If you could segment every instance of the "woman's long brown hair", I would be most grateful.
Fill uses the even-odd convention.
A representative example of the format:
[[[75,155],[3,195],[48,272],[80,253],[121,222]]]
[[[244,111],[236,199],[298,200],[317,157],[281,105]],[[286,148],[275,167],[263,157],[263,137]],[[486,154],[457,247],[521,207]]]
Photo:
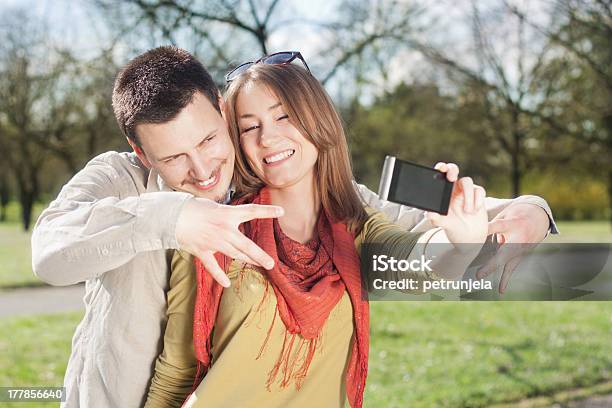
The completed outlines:
[[[353,184],[353,176],[347,142],[341,120],[330,98],[318,80],[304,69],[296,65],[277,65],[255,64],[229,84],[225,94],[226,106],[226,113],[230,134],[236,150],[236,168],[234,179],[237,197],[255,195],[264,184],[256,175],[240,147],[240,133],[236,111],[236,102],[241,89],[247,84],[255,82],[265,85],[281,102],[291,122],[318,150],[318,157],[315,167],[315,185],[323,208],[334,221],[346,223],[352,233],[358,233],[367,219],[364,205]]]

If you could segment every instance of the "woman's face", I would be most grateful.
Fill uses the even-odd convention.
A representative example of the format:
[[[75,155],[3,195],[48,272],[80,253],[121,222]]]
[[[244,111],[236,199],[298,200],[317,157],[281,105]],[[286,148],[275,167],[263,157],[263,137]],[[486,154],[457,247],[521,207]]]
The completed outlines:
[[[318,152],[315,146],[303,136],[293,124],[281,102],[264,84],[250,83],[243,87],[236,100],[236,113],[240,135],[240,144],[252,168],[266,185],[275,188],[284,188],[300,184],[313,186],[314,168],[318,156]]]

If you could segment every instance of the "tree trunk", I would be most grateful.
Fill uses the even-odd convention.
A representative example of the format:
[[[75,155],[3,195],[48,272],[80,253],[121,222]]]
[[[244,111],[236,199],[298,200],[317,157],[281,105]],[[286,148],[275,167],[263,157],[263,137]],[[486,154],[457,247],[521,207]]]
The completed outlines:
[[[609,217],[610,227],[612,230],[612,169],[611,167],[608,171],[608,213]]]
[[[38,199],[39,193],[39,181],[38,176],[40,167],[31,163],[32,164],[25,169],[29,174],[26,179],[23,174],[16,175],[19,184],[21,212],[21,218],[24,231],[28,231],[30,227],[34,202]]]
[[[511,167],[512,165],[511,174],[511,178],[512,194],[514,198],[520,196],[521,170],[520,156],[521,152],[520,146],[521,140],[521,134],[519,128],[519,114],[517,109],[514,109],[512,113],[512,126]]]
[[[512,194],[513,198],[517,198],[520,194],[521,172],[519,166],[519,158],[517,152],[513,152],[512,157],[512,167],[511,176]]]
[[[20,199],[22,224],[24,229],[24,231],[28,231],[30,227],[31,221],[32,210],[34,201],[33,194],[30,192],[22,192]]]
[[[0,181],[0,222],[5,222],[7,217],[6,213],[10,195],[8,187],[8,182],[4,176]]]

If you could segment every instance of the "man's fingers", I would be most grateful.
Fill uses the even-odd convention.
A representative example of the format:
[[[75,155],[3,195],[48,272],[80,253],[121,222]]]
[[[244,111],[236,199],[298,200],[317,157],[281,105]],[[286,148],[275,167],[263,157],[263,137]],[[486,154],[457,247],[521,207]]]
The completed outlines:
[[[208,251],[198,256],[200,259],[203,265],[206,269],[216,281],[224,287],[229,287],[231,284],[229,279],[222,269],[221,269],[212,253],[213,252]]]
[[[230,256],[232,259],[236,259],[246,263],[258,266],[263,266],[258,262],[254,259],[249,256],[233,245],[231,245],[231,251],[226,252],[220,251],[226,255]]]
[[[508,219],[505,218],[501,219],[494,219],[488,223],[488,235],[496,234],[500,233],[501,234],[509,232],[511,230],[513,223],[514,219]]]
[[[497,270],[498,266],[496,258],[495,257],[490,260],[476,272],[476,275],[475,275],[477,279],[482,279],[487,277]]]
[[[267,218],[276,218],[282,216],[284,213],[284,209],[279,206],[267,205],[249,204],[246,204],[233,207],[239,210],[240,214],[241,223],[254,219]]]
[[[502,244],[497,250],[491,259],[482,267],[476,272],[476,278],[479,279],[485,278],[497,271],[500,267],[505,265],[508,261],[516,255],[516,253],[513,253],[511,247],[506,246]]]
[[[510,278],[522,260],[522,256],[516,256],[508,261],[504,267],[504,270],[500,281],[499,288],[499,293],[502,294],[504,293],[507,287]]]
[[[273,258],[257,245],[249,239],[242,234],[238,234],[234,242],[235,247],[246,257],[253,260],[255,265],[259,265],[269,270],[274,267],[274,262]]]

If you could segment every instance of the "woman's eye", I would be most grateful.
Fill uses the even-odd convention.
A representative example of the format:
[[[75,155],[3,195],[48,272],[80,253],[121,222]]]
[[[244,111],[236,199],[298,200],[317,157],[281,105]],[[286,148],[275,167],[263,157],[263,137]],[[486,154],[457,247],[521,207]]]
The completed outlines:
[[[250,126],[252,127],[248,127],[241,130],[241,133],[246,133],[254,129],[258,128],[258,126]]]
[[[283,115],[276,120],[280,120],[278,121],[282,120],[287,119],[290,117],[286,114]]]

